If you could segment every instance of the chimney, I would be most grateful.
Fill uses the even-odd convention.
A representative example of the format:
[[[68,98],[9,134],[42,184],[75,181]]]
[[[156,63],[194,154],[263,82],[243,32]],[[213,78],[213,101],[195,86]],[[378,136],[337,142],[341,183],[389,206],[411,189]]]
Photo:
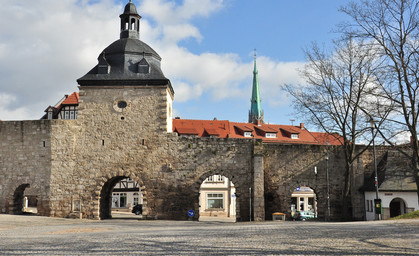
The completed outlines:
[[[300,123],[300,129],[304,129],[304,123]]]

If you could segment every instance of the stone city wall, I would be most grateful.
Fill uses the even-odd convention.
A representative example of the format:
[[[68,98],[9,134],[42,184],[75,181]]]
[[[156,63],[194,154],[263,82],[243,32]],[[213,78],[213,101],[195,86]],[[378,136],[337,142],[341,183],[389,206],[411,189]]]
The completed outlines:
[[[0,122],[2,147],[0,161],[2,179],[0,183],[0,200],[1,212],[13,212],[13,194],[18,191],[36,195],[38,200],[38,214],[47,216],[68,217],[75,211],[74,202],[78,201],[82,217],[96,219],[110,217],[105,214],[108,201],[103,201],[117,181],[125,177],[129,177],[138,182],[144,194],[144,215],[150,218],[165,219],[185,219],[187,211],[192,209],[199,213],[199,190],[202,183],[208,176],[218,174],[229,178],[236,186],[237,206],[237,217],[241,220],[250,220],[250,211],[254,220],[271,219],[273,212],[283,212],[290,216],[291,202],[291,193],[299,186],[307,186],[313,189],[317,196],[317,206],[319,218],[324,220],[327,209],[327,185],[330,189],[331,216],[333,220],[338,220],[342,215],[341,201],[344,179],[344,157],[339,147],[331,146],[262,143],[256,140],[241,139],[201,138],[190,136],[179,136],[175,133],[167,133],[160,129],[162,119],[157,117],[154,123],[155,133],[141,129],[143,119],[139,115],[136,120],[128,111],[123,114],[127,119],[121,120],[119,114],[114,114],[110,108],[105,106],[99,110],[102,121],[94,122],[89,119],[67,120],[51,120],[12,122]],[[360,157],[354,165],[354,177],[357,185],[352,188],[353,207],[357,217],[362,219],[364,210],[362,193],[358,190],[365,179],[373,172],[370,149]],[[387,150],[387,147],[377,148],[377,164]],[[330,183],[326,183],[326,170],[329,171]],[[30,188],[18,187],[29,183]],[[95,113],[91,117],[100,118]],[[329,161],[325,156],[329,151]],[[252,211],[249,203],[252,198]],[[313,172],[316,165],[317,175]]]
[[[266,219],[271,219],[274,212],[281,212],[286,213],[288,218],[291,216],[291,194],[298,186],[307,186],[315,191],[317,199],[317,211],[319,219],[326,219],[327,215],[327,188],[329,185],[330,197],[331,220],[342,220],[343,216],[343,209],[342,202],[344,183],[345,161],[344,154],[341,147],[337,146],[310,145],[296,144],[264,144],[264,155],[265,188],[266,210]],[[363,185],[366,178],[370,176],[373,171],[372,159],[372,150],[371,148],[366,151],[354,162],[352,170],[351,195],[351,206],[352,218],[356,220],[362,220],[365,216],[364,196],[362,191],[359,190]],[[377,165],[389,148],[387,147],[376,147]],[[326,176],[328,170],[329,174],[329,183],[328,185]],[[363,150],[362,145],[357,150]],[[315,166],[317,170],[317,176],[315,172]],[[327,154],[330,156],[327,160]]]
[[[107,182],[116,177],[129,177],[137,181],[141,186],[144,197],[144,214],[152,218],[175,219],[184,219],[188,210],[193,209],[198,213],[199,207],[199,188],[204,179],[213,174],[219,174],[228,177],[236,186],[238,203],[245,213],[241,213],[241,217],[248,218],[248,190],[251,185],[251,173],[253,142],[246,140],[239,140],[211,138],[178,137],[176,133],[166,134],[142,134],[135,131],[114,126],[106,132],[107,140],[102,144],[99,136],[89,136],[90,132],[86,127],[81,128],[79,121],[74,120],[70,121],[65,120],[53,127],[52,143],[54,147],[52,159],[51,192],[51,204],[53,209],[50,216],[65,217],[71,213],[72,201],[77,200],[82,200],[82,212],[84,217],[96,219],[100,218],[101,198],[101,193]]]
[[[50,194],[50,172],[51,168],[50,159],[50,153],[51,149],[50,140],[50,123],[47,119],[40,121],[6,121],[0,122],[0,175],[1,179],[0,184],[0,213],[20,213],[22,210],[23,200],[24,196],[33,197],[37,202],[38,213],[41,215],[49,215],[50,208],[48,198]],[[14,196],[18,205],[14,206]]]

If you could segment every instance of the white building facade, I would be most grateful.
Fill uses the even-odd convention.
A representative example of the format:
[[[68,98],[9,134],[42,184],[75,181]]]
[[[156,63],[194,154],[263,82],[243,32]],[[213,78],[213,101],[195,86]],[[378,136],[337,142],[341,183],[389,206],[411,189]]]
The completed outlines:
[[[382,215],[381,219],[385,220],[400,215],[418,210],[419,210],[418,197],[416,192],[388,191],[389,192],[380,191],[378,196],[382,203]],[[376,199],[376,192],[366,191],[365,194],[365,205],[366,212],[365,214],[367,221],[378,219],[375,213],[374,203],[374,199]]]
[[[200,217],[227,218],[236,219],[236,203],[235,188],[233,183],[227,178],[221,175],[212,175],[207,178],[201,185],[199,203],[200,201],[199,213]]]

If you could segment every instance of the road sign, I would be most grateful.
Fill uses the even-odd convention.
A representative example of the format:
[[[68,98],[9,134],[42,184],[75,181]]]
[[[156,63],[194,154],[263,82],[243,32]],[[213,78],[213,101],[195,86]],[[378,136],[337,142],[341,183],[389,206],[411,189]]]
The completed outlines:
[[[188,212],[188,216],[191,217],[193,217],[195,214],[194,210],[189,210]]]

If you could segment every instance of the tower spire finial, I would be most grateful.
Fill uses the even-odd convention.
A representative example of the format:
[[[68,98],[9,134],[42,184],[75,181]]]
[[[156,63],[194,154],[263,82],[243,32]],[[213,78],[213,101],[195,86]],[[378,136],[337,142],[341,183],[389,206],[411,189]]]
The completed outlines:
[[[264,123],[264,116],[263,111],[261,107],[261,101],[259,89],[258,76],[258,72],[256,62],[256,47],[254,50],[254,63],[253,80],[252,93],[251,104],[251,108],[249,112],[249,123],[259,124]]]

